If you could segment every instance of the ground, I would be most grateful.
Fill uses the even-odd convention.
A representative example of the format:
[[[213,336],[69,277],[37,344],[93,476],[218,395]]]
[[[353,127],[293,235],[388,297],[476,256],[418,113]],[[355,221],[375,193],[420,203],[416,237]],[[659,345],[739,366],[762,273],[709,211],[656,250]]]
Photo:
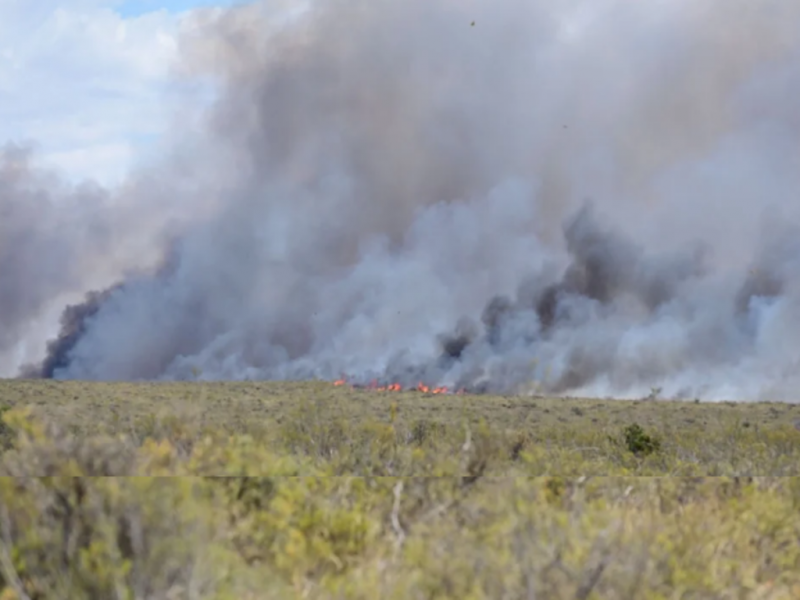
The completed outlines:
[[[267,382],[138,384],[0,380],[1,431],[0,496],[0,598],[527,598],[800,598],[800,454],[800,405],[769,403],[717,403],[452,395],[354,390],[324,382],[292,383]]]

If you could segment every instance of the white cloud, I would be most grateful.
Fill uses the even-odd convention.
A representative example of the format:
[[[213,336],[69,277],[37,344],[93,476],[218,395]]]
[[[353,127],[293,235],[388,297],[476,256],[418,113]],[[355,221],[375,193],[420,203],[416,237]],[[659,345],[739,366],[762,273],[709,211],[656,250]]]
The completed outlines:
[[[39,159],[45,166],[54,167],[67,179],[74,182],[89,178],[107,185],[119,184],[136,161],[143,159],[169,125],[185,119],[214,96],[206,82],[175,81],[170,75],[178,57],[178,39],[181,33],[197,29],[200,22],[193,18],[199,9],[250,3],[243,0],[19,0],[0,0],[0,144],[10,141],[35,143]],[[271,9],[277,25],[304,9],[305,2],[294,0],[270,0],[262,5]]]
[[[113,0],[72,0],[69,4],[50,0],[3,0],[0,4],[0,141],[33,141],[38,145],[43,162],[58,168],[70,179],[94,178],[104,183],[112,183],[120,179],[136,156],[164,129],[169,70],[176,57],[178,32],[182,16],[165,10],[152,11],[133,18],[123,18],[113,8],[120,3]]]

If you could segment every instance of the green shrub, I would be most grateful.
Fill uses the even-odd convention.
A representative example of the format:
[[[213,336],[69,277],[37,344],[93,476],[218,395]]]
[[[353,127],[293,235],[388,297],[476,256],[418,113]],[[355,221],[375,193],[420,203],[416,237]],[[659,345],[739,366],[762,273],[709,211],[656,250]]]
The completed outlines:
[[[0,454],[4,451],[12,447],[15,434],[13,429],[5,421],[4,416],[9,410],[8,406],[0,404]]]
[[[639,424],[635,423],[626,427],[623,432],[625,447],[632,453],[637,456],[647,456],[657,452],[661,449],[661,444],[660,440],[646,433]]]

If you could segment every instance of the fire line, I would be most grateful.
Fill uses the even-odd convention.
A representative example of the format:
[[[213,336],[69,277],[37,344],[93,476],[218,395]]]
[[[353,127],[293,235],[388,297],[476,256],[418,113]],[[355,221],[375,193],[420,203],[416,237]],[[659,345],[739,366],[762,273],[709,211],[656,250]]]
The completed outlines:
[[[438,395],[445,394],[462,394],[466,391],[462,389],[453,392],[446,386],[430,386],[420,382],[415,386],[405,388],[399,383],[380,384],[374,380],[367,384],[349,383],[347,379],[343,377],[333,381],[333,386],[338,387],[347,386],[351,389],[356,390],[363,390],[379,392],[396,392],[407,391]]]

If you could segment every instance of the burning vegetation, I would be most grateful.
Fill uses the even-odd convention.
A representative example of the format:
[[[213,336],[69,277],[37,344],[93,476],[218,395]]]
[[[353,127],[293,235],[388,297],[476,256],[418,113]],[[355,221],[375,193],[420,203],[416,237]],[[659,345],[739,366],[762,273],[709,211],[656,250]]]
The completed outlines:
[[[444,394],[462,394],[466,392],[464,389],[452,390],[445,386],[438,386],[426,385],[422,381],[413,386],[405,387],[399,383],[391,383],[385,384],[379,383],[376,379],[366,384],[362,384],[354,382],[349,382],[347,377],[343,377],[334,381],[333,385],[337,387],[345,386],[355,390],[365,390],[379,392],[396,392],[409,391],[435,395]]]

